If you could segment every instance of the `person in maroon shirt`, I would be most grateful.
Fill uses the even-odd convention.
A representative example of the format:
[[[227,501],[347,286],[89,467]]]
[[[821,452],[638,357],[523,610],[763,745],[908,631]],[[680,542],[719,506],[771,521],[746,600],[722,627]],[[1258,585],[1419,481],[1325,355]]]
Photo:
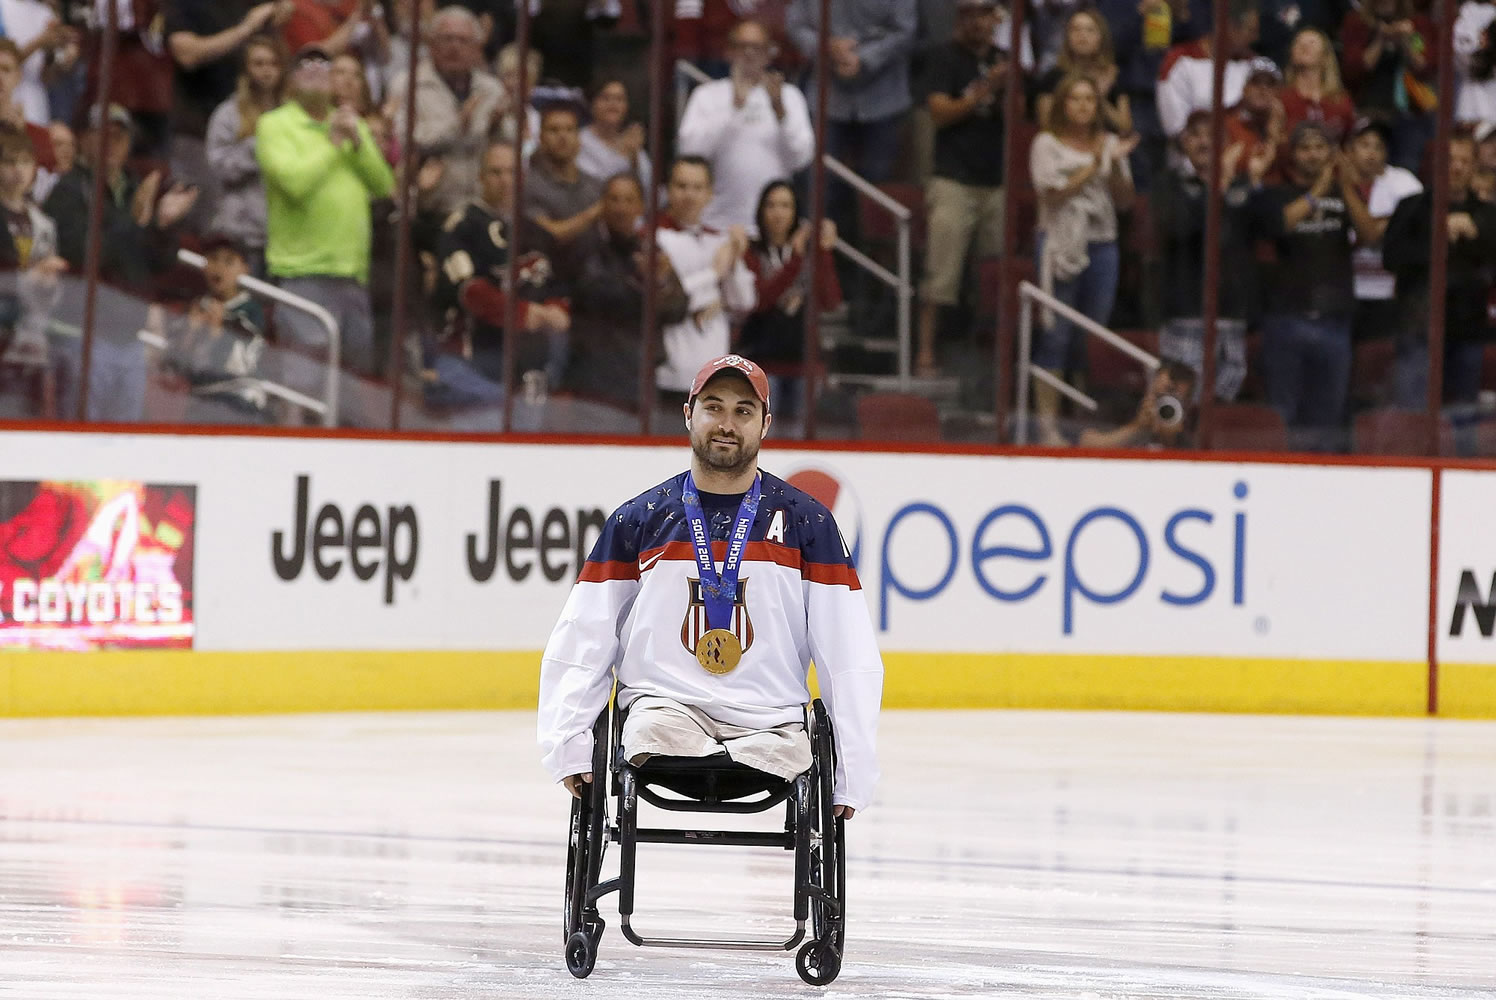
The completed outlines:
[[[798,395],[796,388],[804,365],[805,317],[810,305],[810,271],[804,262],[814,259],[819,290],[818,307],[824,312],[841,304],[841,293],[831,252],[838,238],[835,224],[824,219],[821,233],[814,235],[809,222],[801,218],[798,201],[791,183],[779,179],[767,185],[761,195],[755,217],[758,234],[745,253],[745,262],[755,278],[756,306],[744,321],[734,349],[757,359],[770,376],[782,415],[793,416]]]
[[[1293,39],[1281,97],[1285,115],[1285,128],[1289,133],[1303,120],[1324,122],[1337,145],[1348,136],[1356,117],[1355,107],[1342,83],[1337,57],[1328,37],[1319,28],[1308,27],[1300,30]]]
[[[288,51],[295,52],[309,46],[316,46],[335,58],[356,47],[360,25],[367,25],[367,30],[373,33],[376,50],[382,50],[388,46],[388,33],[381,18],[373,16],[373,4],[367,0],[293,0],[295,9],[280,29]]]
[[[1285,113],[1280,97],[1282,77],[1277,65],[1267,58],[1259,56],[1253,59],[1240,101],[1227,111],[1225,145],[1228,150],[1239,146],[1241,151],[1236,160],[1238,176],[1246,177],[1253,161],[1274,165],[1285,148],[1288,131],[1284,125]],[[1268,182],[1276,182],[1287,172],[1285,163],[1281,169],[1275,166],[1268,172]]]

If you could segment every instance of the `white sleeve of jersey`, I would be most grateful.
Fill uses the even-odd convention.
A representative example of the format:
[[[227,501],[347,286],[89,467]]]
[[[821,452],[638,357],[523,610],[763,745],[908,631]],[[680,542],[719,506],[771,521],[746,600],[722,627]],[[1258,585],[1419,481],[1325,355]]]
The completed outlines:
[[[611,579],[596,582],[583,580],[576,583],[549,640],[542,658],[537,728],[543,762],[555,780],[591,770],[593,745],[591,730],[597,718],[609,702],[620,651],[619,634],[640,586],[638,579]]]
[[[838,758],[836,769],[834,803],[862,810],[870,804],[879,773],[876,755],[876,735],[883,685],[883,666],[863,592],[838,584],[805,582],[805,592],[809,648],[816,670],[820,693],[832,719]]]

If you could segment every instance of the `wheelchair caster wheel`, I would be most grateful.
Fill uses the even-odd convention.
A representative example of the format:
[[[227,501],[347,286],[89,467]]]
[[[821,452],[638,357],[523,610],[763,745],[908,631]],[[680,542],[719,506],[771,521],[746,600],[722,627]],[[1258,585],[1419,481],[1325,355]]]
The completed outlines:
[[[811,941],[802,946],[797,954],[796,961],[797,971],[803,981],[812,986],[826,986],[837,978],[840,970],[840,957],[834,945],[828,942]]]
[[[572,934],[566,943],[565,958],[568,971],[576,978],[586,978],[593,970],[597,955],[596,940],[583,931],[577,931]]]

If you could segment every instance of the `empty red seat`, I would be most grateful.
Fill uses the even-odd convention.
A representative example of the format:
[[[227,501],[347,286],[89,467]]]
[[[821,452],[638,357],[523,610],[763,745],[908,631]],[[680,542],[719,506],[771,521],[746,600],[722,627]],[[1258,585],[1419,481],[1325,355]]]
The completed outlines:
[[[1425,456],[1430,454],[1431,418],[1428,412],[1395,408],[1381,408],[1363,412],[1355,418],[1353,433],[1353,451],[1362,454],[1387,455]],[[1438,427],[1438,453],[1449,454],[1454,452],[1452,427],[1447,420],[1440,420]]]
[[[1350,393],[1353,400],[1378,404],[1388,398],[1388,389],[1395,352],[1395,346],[1392,337],[1381,337],[1356,344],[1354,348]]]
[[[916,184],[892,182],[878,185],[878,189],[911,212],[911,246],[916,252],[924,248],[926,234],[926,213],[924,192],[922,187]],[[897,219],[885,206],[859,193],[858,198],[861,238],[866,241],[884,243],[893,246],[897,238]]]
[[[917,394],[897,392],[873,392],[858,398],[857,411],[860,438],[864,440],[899,442],[932,442],[941,440],[941,427],[939,413],[933,401]]]
[[[1282,451],[1287,449],[1287,430],[1281,414],[1271,406],[1252,404],[1216,404],[1211,407],[1207,416],[1202,410],[1201,438],[1213,450],[1258,451]]]

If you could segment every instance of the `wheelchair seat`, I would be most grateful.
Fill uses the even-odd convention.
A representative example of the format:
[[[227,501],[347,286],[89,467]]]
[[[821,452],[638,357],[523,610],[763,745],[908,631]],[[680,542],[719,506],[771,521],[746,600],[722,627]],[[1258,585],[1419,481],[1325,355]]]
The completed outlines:
[[[833,816],[835,745],[829,715],[819,699],[807,708],[806,721],[812,752],[812,767],[790,781],[734,760],[724,751],[704,757],[652,756],[636,766],[628,761],[620,742],[626,710],[604,709],[593,727],[593,781],[572,804],[563,923],[566,965],[573,975],[583,979],[592,972],[605,923],[596,905],[602,896],[617,891],[623,936],[637,946],[792,951],[804,942],[796,956],[797,973],[810,985],[828,985],[839,974],[844,944],[845,862],[843,819]],[[793,894],[794,932],[788,939],[750,939],[646,938],[632,927],[637,849],[640,844],[709,844],[794,851],[795,863]],[[641,828],[638,800],[673,813],[760,814],[782,803],[785,823],[782,832]],[[600,869],[607,844],[618,843],[621,852],[618,876],[604,881]],[[610,823],[609,798],[616,802]]]
[[[653,804],[660,805],[650,793],[651,786],[664,788],[697,804],[691,811],[710,811],[710,807],[720,804],[739,803],[755,795],[766,794],[767,799],[751,803],[763,810],[789,796],[791,782],[748,765],[734,761],[724,751],[705,757],[652,756],[641,765],[631,765],[638,777],[640,795]]]

